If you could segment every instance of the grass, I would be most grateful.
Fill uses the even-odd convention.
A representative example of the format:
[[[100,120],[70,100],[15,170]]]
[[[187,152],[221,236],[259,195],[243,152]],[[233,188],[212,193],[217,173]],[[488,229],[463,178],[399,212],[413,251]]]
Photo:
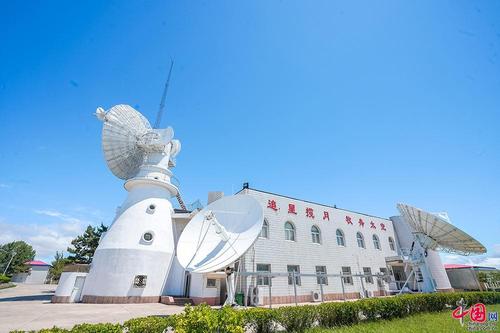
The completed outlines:
[[[332,329],[323,329],[317,328],[308,330],[307,333],[371,333],[376,332],[391,333],[410,332],[414,333],[419,332],[434,333],[447,332],[470,332],[467,328],[467,324],[470,320],[468,315],[462,328],[458,320],[451,317],[452,310],[447,310],[442,312],[417,314],[412,316],[401,319],[386,320],[367,322],[347,327],[343,327]],[[500,303],[493,305],[486,305],[487,312],[500,312]],[[500,321],[496,323],[496,331],[483,331],[486,332],[500,332]]]

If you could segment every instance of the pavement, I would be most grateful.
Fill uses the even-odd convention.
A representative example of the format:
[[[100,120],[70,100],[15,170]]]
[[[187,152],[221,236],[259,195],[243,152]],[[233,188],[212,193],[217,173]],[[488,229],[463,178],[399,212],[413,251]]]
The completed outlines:
[[[50,300],[55,291],[56,285],[35,285],[19,284],[15,287],[0,290],[0,333],[8,332],[12,330],[38,330],[55,326],[63,328],[70,328],[77,324],[84,323],[122,323],[128,319],[153,315],[159,315],[163,316],[182,312],[184,308],[179,306],[165,305],[160,303],[142,304],[85,304],[81,303],[63,304],[51,304]]]

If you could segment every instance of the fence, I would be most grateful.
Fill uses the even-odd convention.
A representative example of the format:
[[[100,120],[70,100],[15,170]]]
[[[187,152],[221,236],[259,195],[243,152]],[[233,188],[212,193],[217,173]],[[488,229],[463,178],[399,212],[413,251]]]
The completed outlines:
[[[244,295],[243,304],[246,308],[250,302],[251,305],[268,305],[271,309],[274,304],[289,303],[322,302],[332,300],[339,300],[344,301],[355,298],[364,298],[374,296],[382,296],[390,294],[389,283],[395,283],[401,281],[393,281],[391,275],[375,274],[328,274],[320,273],[312,274],[293,272],[280,273],[272,272],[238,272],[236,278],[237,290]],[[267,289],[267,302],[260,299],[259,290]],[[278,292],[273,291],[273,280],[278,279],[281,281],[274,287],[278,287]],[[308,288],[316,289],[319,286],[318,298],[315,299],[314,291]],[[304,295],[304,290],[311,290],[312,294]],[[292,286],[292,295],[285,293]],[[248,283],[248,277],[252,279]],[[304,286],[304,280],[308,280]],[[255,296],[259,300],[253,300]]]

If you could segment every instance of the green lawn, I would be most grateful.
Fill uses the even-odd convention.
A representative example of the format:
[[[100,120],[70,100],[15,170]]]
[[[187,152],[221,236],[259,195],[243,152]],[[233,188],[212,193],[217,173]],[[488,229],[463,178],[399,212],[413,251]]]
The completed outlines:
[[[468,332],[467,325],[469,319],[468,315],[464,327],[461,327],[459,321],[451,317],[451,309],[443,312],[435,313],[418,314],[401,319],[387,320],[363,323],[347,327],[332,329],[313,329],[306,331],[309,333],[361,333],[376,332],[391,333],[410,332],[414,333],[419,332],[426,332],[430,333],[441,332]],[[493,305],[486,305],[487,312],[500,312],[500,303]],[[497,322],[496,331],[481,331],[484,332],[500,332],[500,322]]]

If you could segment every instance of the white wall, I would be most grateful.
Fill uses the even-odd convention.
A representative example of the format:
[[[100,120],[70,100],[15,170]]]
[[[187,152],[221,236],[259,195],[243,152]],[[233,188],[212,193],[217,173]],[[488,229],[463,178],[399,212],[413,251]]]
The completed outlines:
[[[20,273],[16,274],[12,277],[12,281],[17,283],[36,284],[44,284],[46,281],[48,273],[50,266],[31,266],[29,272],[25,273]]]
[[[388,239],[390,236],[395,240],[393,225],[391,220],[307,202],[249,189],[240,193],[252,195],[262,204],[265,217],[269,224],[269,239],[259,238],[252,249],[245,256],[245,270],[250,271],[255,271],[255,263],[270,264],[272,272],[287,272],[287,265],[299,265],[301,273],[315,273],[315,265],[327,266],[327,274],[340,274],[342,266],[350,266],[353,274],[363,272],[363,267],[370,267],[373,274],[379,273],[381,268],[386,267],[385,257],[397,255],[397,251],[390,250]],[[287,277],[273,278],[272,296],[287,295],[293,295],[293,285],[288,285]],[[303,277],[301,286],[297,288],[298,294],[305,295],[319,288],[314,277]],[[329,285],[324,287],[324,293],[342,293],[341,284],[339,278],[329,278]],[[285,240],[284,223],[290,220],[296,227],[296,242]],[[312,243],[311,228],[314,224],[321,229],[321,244]],[[339,227],[344,232],[346,244],[345,248],[336,244],[336,231]],[[354,278],[354,285],[346,285],[345,292],[354,292],[361,291],[361,286],[358,278]],[[356,234],[359,230],[364,236],[366,248],[358,248]],[[381,250],[375,250],[372,238],[373,234],[378,235],[381,245]],[[372,291],[379,290],[375,278],[374,283],[370,284],[365,283],[365,288]],[[275,211],[267,207],[269,200],[275,200],[279,210]],[[306,217],[306,208],[312,208],[315,216],[314,220]],[[290,203],[296,206],[297,215],[288,213],[288,207]],[[330,221],[323,220],[323,211],[329,212]],[[346,224],[346,216],[350,216],[353,224]],[[360,217],[365,223],[364,227],[360,227],[358,223]],[[373,221],[377,229],[371,229],[369,224]],[[380,223],[385,225],[386,231],[381,230]],[[268,291],[262,290],[266,296]]]

